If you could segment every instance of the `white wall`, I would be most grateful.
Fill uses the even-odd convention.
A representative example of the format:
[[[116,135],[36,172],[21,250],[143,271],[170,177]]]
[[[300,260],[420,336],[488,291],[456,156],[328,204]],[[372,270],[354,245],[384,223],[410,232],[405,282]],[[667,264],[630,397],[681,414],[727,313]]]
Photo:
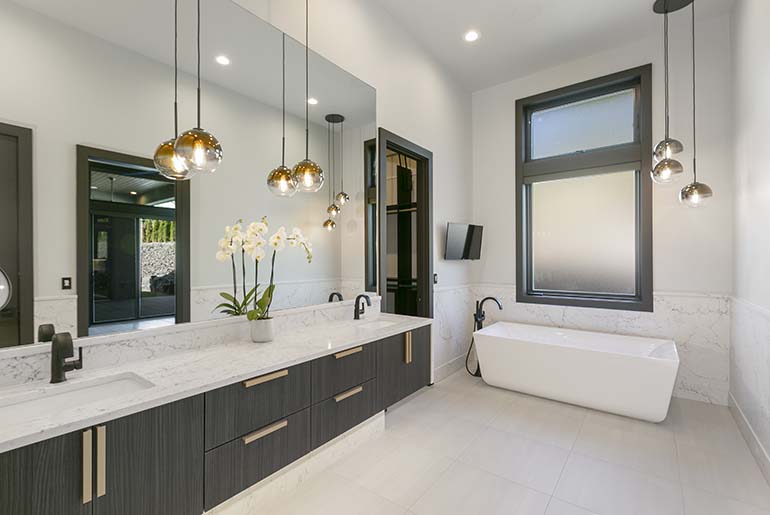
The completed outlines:
[[[770,53],[770,34],[767,29],[767,23],[770,18],[770,4],[765,0],[741,0],[736,4],[732,19],[734,96],[734,141],[735,197],[734,256],[735,298],[733,306],[730,389],[732,400],[740,410],[735,410],[738,419],[748,423],[755,434],[747,434],[755,455],[763,466],[766,477],[770,480],[770,369],[770,245],[770,149],[767,142],[767,126],[770,119]]]

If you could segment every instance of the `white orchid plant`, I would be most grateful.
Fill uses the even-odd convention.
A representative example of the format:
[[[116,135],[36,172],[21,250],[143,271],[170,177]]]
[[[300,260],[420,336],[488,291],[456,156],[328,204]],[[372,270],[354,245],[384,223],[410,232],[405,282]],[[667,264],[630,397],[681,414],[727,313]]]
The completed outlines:
[[[225,236],[219,240],[216,258],[221,262],[231,261],[233,280],[233,293],[220,292],[220,296],[226,300],[213,309],[230,316],[247,316],[249,320],[268,319],[275,289],[274,283],[276,255],[288,246],[300,248],[304,250],[308,263],[312,262],[312,243],[305,237],[300,229],[295,227],[290,234],[282,225],[272,236],[267,237],[269,230],[267,217],[263,217],[260,221],[251,223],[243,231],[243,221],[239,220],[232,226],[225,226]],[[269,284],[260,294],[258,276],[260,263],[272,249],[270,279]],[[254,260],[254,287],[247,291],[246,264],[248,259]],[[239,299],[238,292],[236,256],[239,250],[241,258],[242,298]]]

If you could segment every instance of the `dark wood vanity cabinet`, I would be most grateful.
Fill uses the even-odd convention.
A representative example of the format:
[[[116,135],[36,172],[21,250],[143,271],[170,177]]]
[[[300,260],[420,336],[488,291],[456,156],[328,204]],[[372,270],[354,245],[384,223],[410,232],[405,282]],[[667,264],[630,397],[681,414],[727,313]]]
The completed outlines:
[[[430,326],[425,326],[405,333],[386,338],[378,342],[378,369],[377,374],[379,390],[379,410],[385,409],[422,388],[430,383],[431,343]]]

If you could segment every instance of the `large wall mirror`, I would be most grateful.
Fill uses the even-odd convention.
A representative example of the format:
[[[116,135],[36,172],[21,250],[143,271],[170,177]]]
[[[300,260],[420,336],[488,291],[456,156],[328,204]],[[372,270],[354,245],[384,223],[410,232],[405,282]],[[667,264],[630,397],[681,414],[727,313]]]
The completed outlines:
[[[152,156],[159,143],[174,136],[174,0],[77,0],[0,0],[0,47],[10,50],[4,54],[5,80],[0,81],[0,265],[0,330],[0,348],[34,342],[36,326],[52,322],[57,330],[92,336],[218,317],[219,292],[233,292],[233,263],[216,258],[226,228],[242,220],[243,229],[267,216],[270,236],[282,225],[290,235],[296,226],[312,244],[312,263],[303,251],[287,245],[276,260],[274,310],[326,303],[333,291],[347,299],[376,286],[365,242],[375,223],[372,219],[372,139],[376,137],[376,90],[311,50],[308,63],[311,106],[305,101],[305,47],[230,0],[201,1],[201,126],[219,139],[225,155],[215,173],[183,182],[165,180],[154,168]],[[180,132],[196,125],[196,0],[178,0],[178,105]],[[282,111],[285,67],[286,163],[290,167],[305,157],[305,111],[309,109],[309,156],[325,170],[325,186],[318,192],[279,198],[267,189],[266,176],[281,163]],[[330,199],[343,188],[351,197],[335,220],[335,230],[324,228]],[[237,252],[237,292],[241,293],[243,272],[249,289],[254,285],[255,264],[248,256],[244,268]],[[259,283],[269,280],[270,258],[260,262]],[[331,114],[343,117],[344,123],[329,123]]]

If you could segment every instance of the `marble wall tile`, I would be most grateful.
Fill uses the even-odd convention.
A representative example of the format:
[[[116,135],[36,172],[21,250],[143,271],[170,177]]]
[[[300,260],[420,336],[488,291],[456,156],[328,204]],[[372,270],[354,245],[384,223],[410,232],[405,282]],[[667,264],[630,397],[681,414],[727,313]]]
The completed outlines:
[[[34,330],[35,341],[37,341],[37,328],[42,324],[53,324],[58,332],[69,332],[73,334],[77,334],[77,295],[64,295],[53,297],[39,297],[34,300],[34,316],[35,332]]]
[[[474,305],[470,286],[459,286],[457,287],[444,287],[436,288],[434,292],[434,323],[432,327],[433,359],[434,381],[439,381],[463,367],[465,358],[473,332],[473,317]]]

